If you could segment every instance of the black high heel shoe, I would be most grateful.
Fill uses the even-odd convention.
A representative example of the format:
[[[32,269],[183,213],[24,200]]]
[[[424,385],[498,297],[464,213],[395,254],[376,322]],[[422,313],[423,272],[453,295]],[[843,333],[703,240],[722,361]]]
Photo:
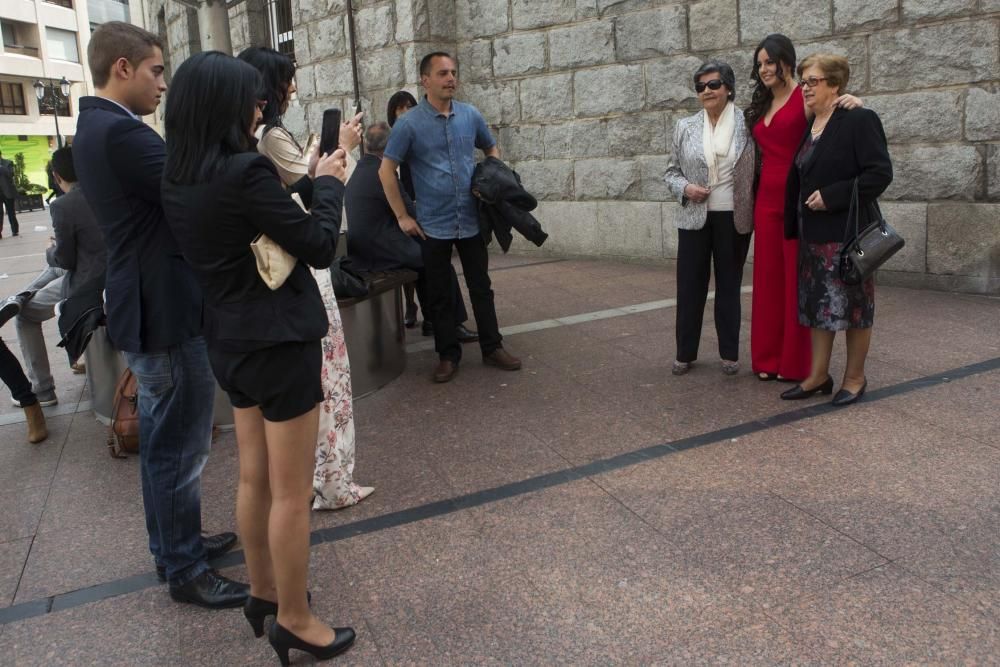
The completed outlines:
[[[278,610],[278,603],[263,599],[250,596],[249,595],[243,609],[245,617],[253,629],[255,637],[259,638],[264,635],[264,630],[263,626],[267,616],[277,616]],[[307,601],[311,604],[311,593],[307,591]]]
[[[780,397],[784,400],[800,400],[809,398],[817,393],[821,393],[825,395],[831,394],[833,390],[833,382],[832,377],[828,376],[827,380],[820,385],[812,389],[808,390],[803,389],[801,384],[797,384],[792,388],[782,393]]]
[[[269,641],[277,654],[283,667],[290,665],[289,650],[294,649],[309,653],[318,661],[327,660],[345,651],[354,643],[356,636],[354,628],[334,628],[335,638],[331,643],[324,646],[317,646],[301,639],[282,626],[276,621],[270,628]]]

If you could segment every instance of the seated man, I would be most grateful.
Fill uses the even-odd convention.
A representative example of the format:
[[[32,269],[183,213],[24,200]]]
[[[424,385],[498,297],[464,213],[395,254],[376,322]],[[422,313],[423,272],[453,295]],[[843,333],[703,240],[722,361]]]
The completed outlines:
[[[418,240],[405,234],[400,228],[386,198],[378,173],[384,149],[388,141],[390,129],[386,122],[372,124],[365,132],[365,153],[347,183],[344,200],[349,222],[347,234],[348,240],[347,253],[353,264],[363,271],[382,271],[406,267],[419,273],[416,288],[421,309],[425,315],[422,333],[426,336],[433,335],[433,326],[428,315],[429,300],[421,250]],[[456,274],[452,267],[451,282],[455,295],[455,317],[457,337],[461,343],[476,342],[479,336],[464,325],[468,317]],[[403,197],[407,207],[415,216],[415,209],[409,197]]]
[[[0,326],[16,314],[16,329],[33,391],[42,406],[56,405],[57,399],[41,323],[54,317],[56,304],[74,294],[74,290],[103,275],[106,269],[106,250],[103,238],[93,214],[77,184],[77,180],[70,146],[56,150],[52,157],[52,165],[54,176],[59,186],[66,194],[53,202],[50,208],[54,234],[54,239],[46,254],[49,267],[22,292],[5,300],[0,308]],[[13,402],[20,407],[20,402],[15,398]]]

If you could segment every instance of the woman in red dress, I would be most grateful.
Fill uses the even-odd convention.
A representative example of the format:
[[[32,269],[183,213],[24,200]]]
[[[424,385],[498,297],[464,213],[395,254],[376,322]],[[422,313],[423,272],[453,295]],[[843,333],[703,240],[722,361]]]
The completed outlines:
[[[753,371],[760,380],[801,380],[809,376],[811,364],[810,330],[798,323],[797,282],[798,240],[783,238],[786,182],[797,149],[806,130],[810,112],[794,79],[796,56],[792,42],[783,34],[770,34],[755,49],[752,78],[756,83],[751,103],[745,112],[746,123],[758,145],[761,165],[754,210],[754,251],[751,329],[751,361]],[[845,94],[836,100],[839,106],[853,108],[861,105],[860,100]]]

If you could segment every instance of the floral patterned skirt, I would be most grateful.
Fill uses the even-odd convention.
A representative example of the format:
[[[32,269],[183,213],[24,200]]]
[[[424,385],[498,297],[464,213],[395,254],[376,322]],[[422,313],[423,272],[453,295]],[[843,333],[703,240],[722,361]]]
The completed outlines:
[[[799,323],[808,327],[833,331],[869,328],[873,326],[874,310],[874,279],[870,278],[858,285],[847,285],[840,279],[838,271],[841,243],[837,242],[816,244],[800,242],[798,288]]]
[[[371,493],[372,489],[358,486],[353,479],[355,456],[355,438],[352,389],[349,362],[339,310],[328,270],[314,270],[313,273],[326,307],[329,321],[328,335],[322,339],[322,383],[324,399],[320,406],[318,435],[315,456],[313,509],[318,510],[343,508],[357,503]]]

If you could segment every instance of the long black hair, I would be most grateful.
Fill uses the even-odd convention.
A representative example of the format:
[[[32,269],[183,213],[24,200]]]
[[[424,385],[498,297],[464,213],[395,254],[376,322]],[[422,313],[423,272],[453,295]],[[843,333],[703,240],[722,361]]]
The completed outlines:
[[[405,90],[400,90],[392,95],[389,99],[387,105],[387,121],[390,127],[394,126],[397,119],[396,110],[400,107],[405,106],[412,107],[416,107],[418,103],[412,94]]]
[[[755,83],[751,102],[744,112],[745,120],[748,128],[752,131],[753,126],[760,120],[765,117],[771,102],[774,98],[774,92],[763,84],[759,75],[758,55],[762,50],[766,51],[771,60],[776,62],[776,77],[784,81],[786,66],[790,72],[795,72],[796,60],[796,52],[790,39],[782,34],[775,33],[766,36],[757,46],[753,55],[753,66],[751,78]]]
[[[164,120],[165,124],[167,156],[163,177],[171,183],[183,185],[209,180],[223,169],[230,156],[252,150],[254,145],[252,135],[256,104],[263,92],[262,76],[253,66],[216,50],[196,54],[184,61],[174,74],[170,93],[167,98]]]
[[[267,104],[263,111],[263,124],[267,130],[277,127],[282,127],[282,114],[288,102],[289,95],[288,91],[296,72],[295,64],[289,57],[273,49],[265,47],[250,47],[239,53],[238,58],[250,64],[260,72],[263,79],[264,93],[260,99],[266,100]]]

